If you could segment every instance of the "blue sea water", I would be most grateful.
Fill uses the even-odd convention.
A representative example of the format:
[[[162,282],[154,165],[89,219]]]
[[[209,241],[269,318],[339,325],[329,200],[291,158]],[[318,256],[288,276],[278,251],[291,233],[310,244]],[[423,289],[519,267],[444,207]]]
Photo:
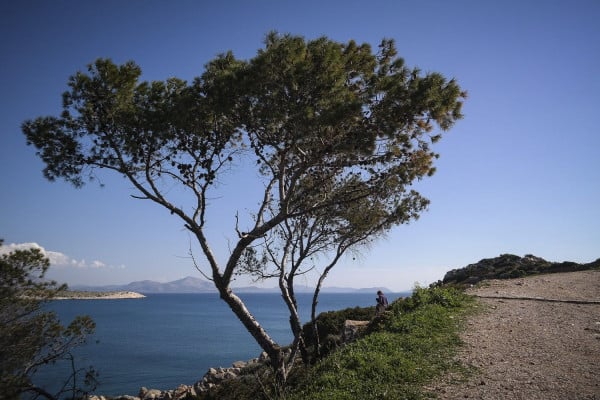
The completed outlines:
[[[224,302],[215,293],[197,294],[150,294],[144,299],[100,300],[75,300],[55,301],[48,304],[48,308],[56,312],[64,325],[68,324],[76,315],[89,315],[96,322],[96,331],[87,344],[75,350],[77,367],[92,365],[99,373],[99,385],[95,393],[106,395],[137,394],[142,386],[164,390],[176,388],[180,384],[190,385],[201,379],[210,367],[229,367],[233,361],[253,359],[262,351]],[[279,295],[274,293],[239,294],[252,313],[272,337],[281,344],[287,344],[291,342],[287,311]],[[318,312],[337,310],[356,306],[364,307],[375,305],[375,294],[365,293],[322,293],[319,301]],[[36,382],[51,388],[69,371],[69,365],[58,364],[40,372]],[[298,300],[303,324],[309,320],[311,295],[299,293]],[[409,293],[387,294],[390,301]]]

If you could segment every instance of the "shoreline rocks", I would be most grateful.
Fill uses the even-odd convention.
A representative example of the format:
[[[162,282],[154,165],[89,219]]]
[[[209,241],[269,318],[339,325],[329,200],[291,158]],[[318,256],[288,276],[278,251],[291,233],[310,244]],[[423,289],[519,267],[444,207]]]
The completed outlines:
[[[367,328],[370,322],[371,321],[350,320],[346,320],[344,324],[342,335],[342,340],[344,343],[353,341],[362,335],[362,334]]]
[[[244,369],[257,367],[269,360],[267,355],[264,351],[259,357],[246,361],[239,361],[233,362],[231,367],[224,367],[210,368],[201,379],[192,385],[181,384],[175,389],[168,390],[150,389],[143,387],[139,391],[138,396],[124,395],[114,396],[92,395],[87,396],[85,400],[179,400],[187,398],[189,396],[196,396],[213,388],[228,380],[237,379],[241,376]]]
[[[201,379],[192,385],[181,384],[175,389],[168,390],[150,389],[144,387],[140,388],[138,396],[124,395],[114,396],[92,395],[87,396],[84,400],[181,400],[204,393],[230,380],[238,379],[243,375],[256,370],[269,361],[269,358],[266,352],[262,352],[259,356],[248,361],[236,361],[231,364],[231,367],[210,367]],[[361,335],[367,327],[370,321],[366,321],[346,320],[341,333],[342,341],[346,343],[353,341]]]

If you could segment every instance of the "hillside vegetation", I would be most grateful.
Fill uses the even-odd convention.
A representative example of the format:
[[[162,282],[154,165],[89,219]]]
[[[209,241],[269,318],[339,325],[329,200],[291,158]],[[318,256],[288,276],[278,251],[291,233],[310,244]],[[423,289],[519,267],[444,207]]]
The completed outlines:
[[[295,400],[314,399],[340,400],[345,399],[424,399],[426,394],[421,387],[438,375],[459,367],[451,361],[460,342],[458,334],[464,314],[471,310],[473,301],[461,291],[454,288],[433,287],[429,288],[416,288],[411,297],[394,301],[382,316],[373,319],[374,308],[352,308],[335,312],[322,313],[319,317],[320,334],[326,340],[330,353],[310,366],[298,364],[285,389],[275,387],[272,374],[268,368],[250,368],[238,379],[230,381],[199,397],[203,400],[210,399],[232,400],[281,399]],[[342,344],[339,334],[346,319],[354,319],[358,317],[372,319],[363,337],[351,343]]]
[[[443,279],[443,284],[474,284],[486,279],[510,279],[533,275],[541,274],[565,272],[572,272],[593,269],[600,269],[600,258],[590,263],[586,263],[582,264],[568,261],[562,262],[553,262],[547,261],[542,258],[531,255],[526,255],[522,257],[510,254],[504,254],[494,258],[483,259],[475,263],[459,269],[455,269],[448,272]]]
[[[283,392],[278,393],[268,367],[248,369],[241,377],[202,395],[199,399],[245,400],[258,399],[316,400],[375,399],[427,399],[436,397],[425,388],[437,378],[451,371],[466,374],[464,367],[453,360],[461,343],[459,336],[466,316],[478,309],[473,298],[465,294],[460,287],[487,279],[505,279],[547,273],[566,272],[600,268],[600,259],[588,264],[569,262],[550,262],[532,255],[522,257],[506,254],[484,260],[447,273],[443,280],[427,288],[416,288],[411,297],[395,301],[381,317],[374,318],[375,308],[350,308],[334,312],[321,313],[318,318],[320,343],[325,344],[324,357],[310,366],[298,365]],[[340,334],[346,319],[371,321],[362,337],[354,342],[343,344]],[[304,328],[310,346],[313,342],[311,327],[307,324]]]

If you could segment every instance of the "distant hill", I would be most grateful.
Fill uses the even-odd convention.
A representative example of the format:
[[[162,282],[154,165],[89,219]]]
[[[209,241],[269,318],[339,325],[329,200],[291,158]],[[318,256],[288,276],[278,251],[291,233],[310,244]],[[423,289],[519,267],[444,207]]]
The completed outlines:
[[[509,279],[522,277],[531,275],[562,272],[569,272],[593,269],[600,269],[600,259],[590,263],[581,264],[567,261],[563,262],[551,262],[530,254],[523,257],[510,254],[503,254],[494,258],[483,259],[475,263],[459,269],[455,269],[447,272],[443,279],[443,284],[474,284],[486,279]]]
[[[164,283],[149,280],[135,281],[128,284],[120,285],[90,286],[73,286],[72,290],[93,291],[132,291],[142,293],[204,293],[217,292],[212,284],[205,280],[193,277],[187,277],[182,279]]]
[[[88,286],[77,285],[69,288],[73,290],[88,291],[128,291],[151,294],[152,293],[216,293],[217,291],[211,282],[198,278],[188,276],[182,279],[164,283],[149,280],[137,281],[122,285]],[[356,293],[369,292],[376,293],[378,289],[387,292],[391,292],[385,288],[364,288],[326,287],[321,290],[322,293]],[[234,288],[237,293],[275,293],[279,292],[279,288],[261,288],[254,286]],[[299,286],[295,289],[297,293],[312,293],[314,288],[306,286]]]

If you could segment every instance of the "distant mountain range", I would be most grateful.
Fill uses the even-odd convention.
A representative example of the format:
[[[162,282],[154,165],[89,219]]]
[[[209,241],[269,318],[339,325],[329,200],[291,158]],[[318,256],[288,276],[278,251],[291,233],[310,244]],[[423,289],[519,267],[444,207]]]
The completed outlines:
[[[137,281],[122,285],[89,286],[77,285],[69,288],[73,290],[90,291],[130,291],[142,293],[216,293],[217,291],[212,283],[202,279],[188,276],[182,279],[164,283],[149,280]],[[320,291],[324,293],[360,293],[364,292],[371,293],[376,293],[378,289],[387,292],[391,292],[385,288],[362,288],[358,289],[354,288],[338,287],[325,287]],[[279,292],[279,288],[261,288],[254,286],[233,288],[236,292],[243,293],[255,292],[260,293],[275,293]],[[299,286],[295,288],[297,293],[312,293],[314,288],[306,286]]]

